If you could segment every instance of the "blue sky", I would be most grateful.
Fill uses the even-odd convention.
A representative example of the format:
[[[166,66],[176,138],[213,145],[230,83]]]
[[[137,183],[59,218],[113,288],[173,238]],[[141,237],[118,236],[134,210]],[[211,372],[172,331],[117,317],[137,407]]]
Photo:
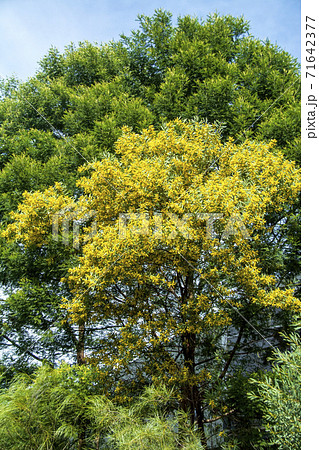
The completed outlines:
[[[178,2],[170,0],[153,0],[132,2],[127,0],[0,0],[0,74],[5,77],[14,74],[21,80],[33,75],[38,67],[37,63],[47,52],[50,47],[55,45],[61,52],[71,41],[75,43],[86,40],[93,42],[107,42],[113,39],[117,40],[121,33],[129,34],[131,30],[136,29],[137,25],[136,19],[138,14],[152,15],[156,8],[162,8],[172,12],[174,21],[179,15],[189,14],[204,18],[210,13],[216,11],[222,14],[231,14],[235,16],[244,15],[251,25],[251,34],[262,39],[268,38],[300,60],[300,0],[218,0],[214,1],[202,0],[183,0]]]

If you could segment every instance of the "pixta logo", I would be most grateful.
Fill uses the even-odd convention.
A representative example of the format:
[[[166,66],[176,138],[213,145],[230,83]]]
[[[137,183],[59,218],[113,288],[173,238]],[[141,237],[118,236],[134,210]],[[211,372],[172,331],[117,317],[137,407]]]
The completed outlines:
[[[80,244],[80,231],[88,222],[96,216],[96,212],[92,210],[87,212],[84,208],[75,208],[67,206],[54,214],[52,224],[52,232],[53,240],[58,241],[60,240],[59,228],[61,222],[62,228],[61,227],[62,243],[65,245],[69,245],[72,238],[72,247],[79,250]],[[97,233],[97,223],[94,219],[91,224],[91,232],[82,238],[82,245],[92,238]]]
[[[180,235],[186,239],[192,239],[192,230],[189,225],[190,219],[195,219],[206,222],[206,239],[213,239],[218,235],[213,226],[216,221],[224,217],[223,213],[207,213],[185,214],[181,217],[172,213],[167,214],[155,213],[152,216],[152,227],[149,213],[136,213],[124,214],[119,214],[119,238],[125,238],[132,234],[137,235],[148,235],[152,233],[154,237],[161,239],[167,231],[167,220],[170,223],[168,239],[173,239]],[[58,241],[62,238],[62,243],[69,246],[71,240],[73,248],[78,249],[92,238],[97,232],[97,221],[93,220],[96,216],[96,211],[92,210],[88,211],[83,208],[76,208],[67,206],[54,214],[52,224],[52,230],[53,240]],[[225,227],[221,235],[223,241],[231,236],[240,233],[243,239],[249,239],[249,234],[239,214],[233,214],[228,219]],[[81,240],[81,229],[91,221],[90,226],[90,233],[86,233]]]
[[[150,217],[148,213],[132,213],[130,214],[120,214],[119,219],[119,235],[122,239],[126,237],[131,233],[138,235],[147,235],[151,233],[158,238],[162,238],[165,227],[163,222],[169,220],[173,228],[168,237],[170,239],[174,239],[178,234],[182,235],[185,239],[192,239],[191,231],[188,225],[189,220],[193,218],[201,220],[206,222],[206,235],[207,239],[213,239],[216,235],[214,228],[215,221],[224,217],[223,213],[207,213],[185,214],[180,218],[176,214],[168,213],[164,218],[162,213],[154,213],[152,221],[153,224],[152,231],[150,225]],[[239,214],[233,214],[228,219],[220,239],[224,240],[231,236],[240,233],[243,239],[249,239],[249,234]]]

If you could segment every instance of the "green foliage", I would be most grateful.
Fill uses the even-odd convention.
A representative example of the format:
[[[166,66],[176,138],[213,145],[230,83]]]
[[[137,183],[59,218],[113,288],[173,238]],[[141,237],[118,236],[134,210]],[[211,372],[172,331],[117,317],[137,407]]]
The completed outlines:
[[[94,399],[90,411],[95,421],[98,425],[100,429],[108,429],[110,434],[110,440],[116,449],[133,449],[146,450],[153,448],[164,450],[179,448],[190,450],[202,449],[199,437],[189,422],[189,419],[185,413],[181,411],[170,412],[174,399],[172,393],[163,386],[154,387],[154,386],[147,387],[143,394],[139,396],[133,405],[129,407],[114,407],[111,402],[106,402],[100,397]]]
[[[200,450],[202,446],[195,430],[190,426],[188,416],[183,412],[171,413],[172,405],[176,401],[164,386],[155,387],[151,386],[129,407],[118,407],[105,397],[94,390],[94,368],[84,367],[71,367],[65,364],[58,369],[52,369],[43,365],[32,377],[24,375],[17,376],[9,387],[0,393],[0,448],[8,449],[47,450],[78,449],[78,439],[82,436],[81,448],[86,449],[94,448],[105,449],[151,449],[172,450],[180,447],[186,450]]]
[[[61,415],[61,400],[65,401],[64,395],[67,395],[67,391],[63,391],[63,387],[55,374],[49,368],[42,368],[35,380],[25,375],[17,376],[14,380],[9,389],[2,391],[0,398],[0,447],[10,449],[61,449],[66,447],[59,435],[59,415]],[[59,392],[54,390],[59,386]],[[76,410],[72,413],[76,415]]]
[[[248,394],[248,398],[254,401],[262,411],[264,425],[266,430],[270,436],[270,444],[281,450],[299,450],[301,447],[300,439],[301,427],[301,351],[299,335],[295,334],[285,338],[291,350],[283,352],[277,349],[271,359],[273,363],[272,371],[260,377],[250,379],[254,387],[254,391]]]
[[[224,441],[222,446],[223,450],[229,449],[244,450],[253,450],[254,447],[260,449],[267,448],[267,443],[263,434],[259,427],[262,415],[261,410],[259,406],[247,401],[247,393],[251,391],[251,385],[249,382],[250,374],[240,369],[234,371],[228,378],[226,383],[227,387],[220,396],[219,401],[223,402],[227,406],[228,410],[233,411],[229,416],[225,417],[223,436]]]

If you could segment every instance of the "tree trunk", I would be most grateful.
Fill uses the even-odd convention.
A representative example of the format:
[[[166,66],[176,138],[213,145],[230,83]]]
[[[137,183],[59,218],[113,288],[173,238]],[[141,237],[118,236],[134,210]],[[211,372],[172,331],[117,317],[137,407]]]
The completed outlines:
[[[193,381],[195,373],[195,360],[196,338],[196,333],[185,333],[182,337],[182,345],[184,360],[184,364],[188,371],[190,381],[186,381],[182,388],[182,399],[181,406],[184,412],[189,413],[192,426],[196,423],[199,431],[203,448],[206,449],[207,445],[204,428],[204,421],[202,403],[201,395],[197,384]]]
[[[80,365],[84,365],[85,363],[85,325],[86,324],[83,323],[79,324],[78,336],[77,349],[76,347],[77,353],[77,364]],[[78,446],[78,450],[82,450],[84,448],[86,433],[87,425],[86,420],[82,417],[80,415],[78,424],[80,429],[79,433]]]
[[[78,340],[77,345],[76,352],[77,350],[77,363],[78,365],[82,365],[85,364],[85,324],[83,323],[84,324],[79,324]]]
[[[201,438],[201,442],[204,449],[207,449],[207,444],[204,429],[204,422],[202,402],[200,390],[195,380],[195,354],[197,342],[196,333],[187,331],[181,335],[183,360],[184,358],[184,366],[187,370],[188,374],[188,380],[182,385],[181,394],[182,395],[181,408],[190,415],[191,424],[194,425],[196,422]],[[181,289],[181,309],[191,301],[194,299],[194,273],[191,269],[185,279],[184,288]],[[182,313],[182,319],[184,323],[192,322],[196,317],[197,312],[189,311],[191,312]]]

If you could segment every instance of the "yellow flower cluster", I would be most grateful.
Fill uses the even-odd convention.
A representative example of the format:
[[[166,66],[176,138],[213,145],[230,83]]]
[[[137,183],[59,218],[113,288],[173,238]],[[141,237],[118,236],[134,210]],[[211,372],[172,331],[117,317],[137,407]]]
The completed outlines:
[[[278,152],[273,152],[274,142],[266,144],[247,141],[237,146],[232,139],[223,144],[213,126],[176,120],[157,132],[152,126],[138,135],[125,128],[116,145],[116,155],[90,165],[91,175],[80,179],[79,186],[85,194],[76,202],[63,194],[62,187],[58,185],[43,192],[26,193],[18,211],[12,215],[13,222],[4,233],[5,237],[31,244],[43,245],[50,237],[53,215],[64,208],[73,208],[80,205],[82,211],[95,211],[98,228],[97,233],[85,242],[79,264],[71,269],[66,280],[73,293],[73,301],[65,304],[73,320],[113,320],[122,326],[116,338],[118,359],[110,349],[103,354],[106,364],[124,366],[139,352],[171,345],[187,333],[197,335],[210,328],[223,327],[231,322],[224,308],[230,303],[240,309],[243,301],[269,307],[297,310],[300,306],[291,291],[272,288],[276,279],[262,272],[257,249],[261,236],[272,232],[265,219],[267,212],[280,212],[296,198],[300,189],[300,172]],[[172,378],[182,380],[190,376],[166,358],[161,366],[161,370],[170,373]]]

